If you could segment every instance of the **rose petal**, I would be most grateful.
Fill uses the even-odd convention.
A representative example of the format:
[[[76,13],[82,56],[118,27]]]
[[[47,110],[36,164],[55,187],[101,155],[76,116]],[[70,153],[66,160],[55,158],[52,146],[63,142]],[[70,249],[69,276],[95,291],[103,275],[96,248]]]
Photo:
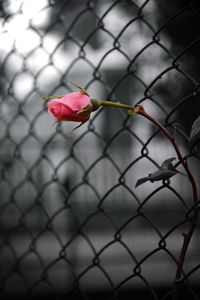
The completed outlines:
[[[68,116],[69,116],[73,113],[71,109],[67,107],[67,106],[57,102],[56,100],[51,100],[53,101],[48,102],[48,111],[51,116],[56,120],[59,121],[64,120],[68,120]]]
[[[61,108],[60,104],[57,104],[56,101],[53,100],[47,103],[48,109],[49,114],[55,119],[57,120],[61,110]]]
[[[82,114],[77,114],[77,112],[72,110],[66,105],[62,103],[60,103],[59,99],[56,99],[49,102],[48,103],[48,111],[51,116],[57,121],[68,121],[83,122],[87,121],[89,118],[89,113],[88,115]]]
[[[78,92],[73,92],[68,94],[62,98],[58,99],[56,99],[57,102],[62,103],[66,105],[72,110],[76,112],[80,111],[80,110],[85,108],[90,102],[90,97],[82,93]]]

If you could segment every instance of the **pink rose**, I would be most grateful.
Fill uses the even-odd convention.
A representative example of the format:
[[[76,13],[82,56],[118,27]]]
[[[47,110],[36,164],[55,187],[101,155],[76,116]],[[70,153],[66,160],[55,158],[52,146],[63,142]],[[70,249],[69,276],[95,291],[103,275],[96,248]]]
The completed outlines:
[[[48,111],[51,116],[57,121],[69,121],[80,122],[84,123],[88,120],[93,109],[89,96],[83,93],[79,92],[73,92],[68,94],[62,98],[52,100],[47,103],[48,107]]]

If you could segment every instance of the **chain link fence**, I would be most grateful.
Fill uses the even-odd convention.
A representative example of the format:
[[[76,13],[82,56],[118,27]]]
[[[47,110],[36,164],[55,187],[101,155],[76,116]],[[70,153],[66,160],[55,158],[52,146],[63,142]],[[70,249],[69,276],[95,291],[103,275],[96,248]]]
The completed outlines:
[[[194,207],[192,202],[190,185],[186,176],[180,175],[155,183],[148,182],[135,188],[138,179],[156,171],[165,159],[176,156],[172,147],[159,130],[138,116],[130,117],[121,109],[101,109],[94,113],[90,121],[69,137],[69,133],[74,124],[64,123],[53,126],[42,97],[46,95],[63,95],[73,90],[70,82],[74,81],[84,86],[93,97],[132,104],[142,103],[148,111],[169,128],[176,138],[185,156],[189,154],[188,136],[192,124],[199,114],[199,81],[200,5],[198,1],[120,0],[89,0],[39,0],[0,1],[0,23],[1,33],[0,56],[1,75],[0,80],[0,169],[1,179],[0,226],[1,230],[0,247],[0,294],[4,297],[35,299],[42,295],[57,299],[119,299],[185,299],[200,299],[199,285],[200,275],[199,244],[199,225],[197,215],[198,202]],[[195,222],[196,227],[187,251],[182,279],[174,284],[178,258],[181,250],[184,233],[191,222]],[[189,163],[199,184],[199,156],[189,155]],[[179,284],[181,291],[176,290]]]

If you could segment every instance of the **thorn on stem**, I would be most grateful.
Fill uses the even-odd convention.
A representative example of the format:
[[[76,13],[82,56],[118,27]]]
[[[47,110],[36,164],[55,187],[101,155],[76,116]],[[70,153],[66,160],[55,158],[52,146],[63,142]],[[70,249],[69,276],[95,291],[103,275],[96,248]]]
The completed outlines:
[[[183,238],[186,239],[187,237],[186,233],[182,233]]]

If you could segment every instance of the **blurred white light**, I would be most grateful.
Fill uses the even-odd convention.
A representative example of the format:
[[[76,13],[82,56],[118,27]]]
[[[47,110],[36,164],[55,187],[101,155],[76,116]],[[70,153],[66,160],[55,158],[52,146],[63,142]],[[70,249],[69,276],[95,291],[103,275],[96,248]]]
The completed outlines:
[[[7,8],[9,12],[9,13],[14,14],[12,13],[17,13],[20,9],[21,6],[23,2],[23,0],[18,0],[12,1],[14,0],[10,0],[8,1],[7,2]]]
[[[6,24],[5,29],[13,38],[13,40],[17,40],[15,39],[19,38],[23,31],[27,29],[28,25],[28,21],[29,21],[25,16],[21,14],[16,14],[18,15],[15,15],[11,18],[10,18],[8,23]]]
[[[36,1],[31,0],[27,0],[23,2],[22,9],[23,15],[27,17],[26,18],[30,20],[31,19],[45,7],[48,3],[48,1],[46,0],[34,0]]]
[[[39,46],[40,42],[40,37],[37,33],[30,29],[23,31],[20,36],[19,35],[16,41],[16,45],[15,43],[16,48],[20,53],[24,54],[31,51],[32,50],[38,46]]]
[[[18,51],[22,53],[30,51],[38,45],[40,36],[33,31],[29,29],[30,27],[30,23],[33,17],[38,15],[40,12],[40,18],[41,16],[40,22],[36,21],[38,23],[42,25],[44,20],[47,21],[48,16],[49,12],[47,9],[42,11],[48,3],[47,0],[40,0],[34,1],[28,0],[24,1],[20,0],[21,1],[10,1],[8,7],[9,12],[12,16],[8,18],[7,22],[1,25],[1,31],[8,35],[5,39],[6,46],[2,47],[6,50],[7,45],[8,46],[7,51],[9,51],[11,45],[15,43]]]

